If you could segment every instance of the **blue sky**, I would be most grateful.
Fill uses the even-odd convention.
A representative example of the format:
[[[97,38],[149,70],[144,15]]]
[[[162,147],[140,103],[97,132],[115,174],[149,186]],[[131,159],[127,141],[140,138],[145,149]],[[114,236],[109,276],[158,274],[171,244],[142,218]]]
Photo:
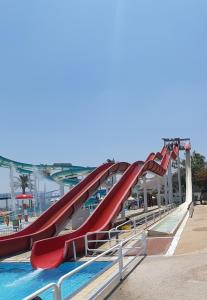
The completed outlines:
[[[0,155],[20,161],[35,163],[69,162],[79,165],[98,165],[109,157],[130,162],[145,158],[149,152],[159,150],[162,145],[161,137],[191,137],[193,148],[207,156],[206,124],[207,98],[207,2],[203,0],[172,0],[141,0],[72,0],[68,1],[38,0],[34,1],[22,0],[0,0],[0,66],[1,142]],[[0,191],[6,188],[5,172],[0,170]]]

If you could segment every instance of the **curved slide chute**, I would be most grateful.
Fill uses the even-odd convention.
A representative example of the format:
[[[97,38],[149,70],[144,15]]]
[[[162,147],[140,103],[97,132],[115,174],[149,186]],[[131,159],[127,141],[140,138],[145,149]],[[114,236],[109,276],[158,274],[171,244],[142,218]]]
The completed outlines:
[[[0,256],[6,256],[20,252],[30,250],[34,242],[38,240],[47,238],[58,234],[71,216],[97,189],[109,176],[117,172],[124,172],[130,164],[123,162],[118,163],[106,163],[102,165],[89,174],[89,175],[71,190],[67,193],[56,203],[52,206],[46,211],[35,221],[30,225],[24,229],[14,234],[6,236],[0,237]]]
[[[82,253],[85,247],[84,242],[84,236],[89,232],[103,231],[108,230],[111,228],[113,221],[117,216],[121,210],[123,204],[131,194],[132,189],[137,183],[140,177],[148,171],[150,171],[161,176],[163,176],[167,170],[170,159],[174,159],[178,156],[179,148],[176,144],[171,152],[167,148],[163,148],[161,152],[156,154],[152,153],[149,155],[145,162],[138,161],[130,165],[125,172],[122,177],[103,200],[83,225],[77,230],[71,233],[61,236],[42,240],[34,243],[31,258],[31,262],[34,268],[54,268],[56,267],[73,256],[73,242],[75,243],[76,253]],[[161,158],[161,164],[155,161]],[[94,234],[93,241],[98,237]]]

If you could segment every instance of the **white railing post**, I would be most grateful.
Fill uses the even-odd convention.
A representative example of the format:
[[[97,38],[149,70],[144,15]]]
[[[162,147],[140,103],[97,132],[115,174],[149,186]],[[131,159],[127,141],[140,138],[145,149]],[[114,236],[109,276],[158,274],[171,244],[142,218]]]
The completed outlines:
[[[133,221],[134,232],[136,233],[136,220],[134,216]]]
[[[53,298],[51,299],[57,300],[61,300],[61,292],[57,284],[53,283],[51,283],[41,288],[35,292],[24,298],[23,300],[29,300],[36,299],[37,296],[42,294],[44,292],[52,288]]]
[[[161,190],[160,185],[160,178],[157,174],[157,202],[158,208],[161,208],[161,201],[160,188]]]
[[[111,248],[111,231],[110,229],[108,234],[109,240],[109,245]]]
[[[120,243],[119,242],[119,232],[117,230],[116,235],[116,244]]]
[[[61,292],[57,285],[55,285],[54,288],[54,300],[61,300]]]
[[[145,228],[147,228],[147,216],[145,216]]]
[[[145,232],[144,230],[141,236],[141,238],[143,245],[143,253],[145,257],[147,254],[147,241]]]
[[[147,212],[148,210],[148,199],[147,194],[146,179],[146,175],[144,175],[143,178],[144,192],[144,212]]]
[[[119,246],[118,254],[119,268],[119,272],[120,282],[122,280],[122,276],[123,264],[123,260],[122,247],[122,243],[120,243],[120,248]]]

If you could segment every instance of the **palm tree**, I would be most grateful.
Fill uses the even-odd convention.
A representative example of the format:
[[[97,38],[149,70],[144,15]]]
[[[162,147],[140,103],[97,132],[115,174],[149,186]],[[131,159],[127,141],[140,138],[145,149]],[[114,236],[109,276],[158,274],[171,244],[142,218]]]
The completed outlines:
[[[29,188],[29,176],[27,175],[19,175],[18,180],[18,184],[17,182],[18,188],[19,186],[22,190],[22,193],[25,194],[26,190],[26,188]]]

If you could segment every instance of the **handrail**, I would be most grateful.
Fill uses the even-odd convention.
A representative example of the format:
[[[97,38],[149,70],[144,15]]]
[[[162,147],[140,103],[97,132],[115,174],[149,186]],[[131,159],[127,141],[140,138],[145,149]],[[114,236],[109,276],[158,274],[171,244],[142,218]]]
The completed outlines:
[[[118,229],[118,228],[134,221],[134,220],[137,221],[137,220],[141,221],[141,220],[146,218],[146,217],[148,218],[149,216],[153,216],[158,213],[159,215],[160,211],[163,211],[165,214],[166,209],[169,210],[174,208],[174,203],[173,203],[171,204],[170,204],[159,209],[160,210],[150,212],[146,215],[148,216],[141,216],[141,215],[137,217],[134,217],[134,218],[124,222],[124,223],[121,224],[115,227],[115,229]],[[113,227],[111,230],[112,232],[114,229]]]
[[[118,250],[117,253],[118,258],[113,261],[113,264],[119,263],[118,272],[116,276],[118,275],[120,280],[122,280],[122,273],[126,268],[137,256],[133,259],[128,262],[124,267],[123,262],[123,249],[128,250],[134,248],[143,250],[142,252],[145,257],[146,253],[147,247],[145,232],[142,230],[136,233],[136,226],[135,229],[135,233],[129,237],[125,238],[120,241],[120,239],[114,239],[119,243],[114,246],[97,255],[97,256],[92,258],[88,261],[75,269],[64,275],[58,280],[57,284],[51,283],[43,287],[32,294],[22,300],[32,300],[34,297],[39,295],[45,291],[53,288],[53,300],[62,300],[61,287],[63,281],[83,269],[97,260],[102,257],[113,251]],[[115,234],[118,232],[122,233],[129,232],[134,232],[131,230],[117,230],[114,228],[108,231],[103,231],[89,232],[85,237],[85,244],[88,250],[88,243],[91,240],[87,240],[87,236],[91,235],[95,233],[102,233]],[[128,242],[136,240],[136,237],[141,237],[140,241],[142,242],[141,246],[128,247],[124,246]],[[146,217],[153,216],[157,213],[159,214],[159,211],[151,213]],[[139,218],[134,218],[136,221],[144,219],[145,221],[145,217]],[[170,204],[167,208],[171,207],[174,208],[174,204]],[[74,254],[75,256],[75,243],[73,246]],[[166,211],[166,208],[160,210]],[[105,241],[107,240],[99,240],[101,241]],[[128,221],[133,221],[132,219]]]
[[[123,245],[130,241],[133,241],[136,237],[141,237],[141,241],[143,245],[143,253],[144,257],[146,254],[146,238],[144,230],[142,233],[137,233],[123,240],[123,241],[107,250],[100,254],[95,257],[91,258],[91,259],[75,269],[64,275],[58,280],[57,284],[55,283],[51,283],[41,288],[35,292],[24,298],[23,300],[31,300],[35,297],[39,295],[49,289],[53,288],[53,299],[56,300],[62,300],[61,286],[64,280],[70,277],[76,273],[83,269],[97,260],[102,257],[114,250],[118,250],[117,255],[118,253],[118,257],[117,259],[113,261],[113,264],[119,263],[119,267],[118,271],[119,279],[122,280],[122,273],[126,268],[134,259],[130,260],[124,267],[123,260]],[[142,249],[142,247],[139,246],[133,247],[137,249]],[[126,247],[125,249],[132,249],[130,247]]]
[[[109,246],[111,247],[111,242],[114,241],[119,242],[119,239],[116,235],[116,239],[112,239],[111,236],[115,234],[118,235],[120,234],[129,232],[133,233],[140,233],[143,231],[143,227],[137,232],[137,226],[140,225],[144,225],[145,223],[145,229],[149,226],[153,225],[152,224],[148,222],[152,220],[155,223],[157,216],[160,220],[161,219],[161,215],[165,216],[166,211],[168,213],[173,209],[175,208],[175,204],[173,203],[161,209],[158,211],[150,213],[146,216],[142,217],[138,216],[138,217],[131,220],[129,220],[121,224],[116,227],[111,229],[108,231],[100,231],[88,232],[85,236],[85,256],[89,255],[88,254],[88,251],[92,251],[97,253],[104,250],[89,248],[89,243],[97,242],[104,243],[109,242]],[[104,239],[100,240],[96,239],[91,241],[88,237],[91,235],[95,235],[93,234],[108,234],[108,239]],[[118,230],[118,228],[124,225],[130,223],[133,225],[133,229],[125,230]],[[74,252],[74,254],[74,259],[76,256]],[[162,211],[162,214],[159,212]],[[153,218],[153,219],[150,218],[154,217]],[[138,223],[136,222],[139,221]],[[140,222],[143,221],[145,222]]]
[[[123,243],[126,243],[131,240],[135,238],[136,235],[142,236],[141,235],[140,233],[132,236],[128,238],[127,238],[120,243],[114,246],[100,254],[93,258],[89,261],[88,261],[82,265],[73,270],[68,273],[64,275],[58,280],[57,285],[59,290],[60,300],[61,298],[61,286],[63,281],[86,267],[100,258],[113,251],[114,250],[118,249],[122,252]],[[119,256],[118,259],[114,261],[114,264],[120,261]],[[144,249],[146,249],[146,246],[144,246]],[[144,254],[146,254],[145,252]],[[144,233],[143,234],[144,236]]]
[[[22,299],[25,300],[30,300],[35,299],[35,297],[52,288],[53,288],[53,299],[56,300],[61,300],[61,298],[59,296],[59,291],[58,287],[56,283],[51,283],[39,289],[33,293],[28,296]]]

